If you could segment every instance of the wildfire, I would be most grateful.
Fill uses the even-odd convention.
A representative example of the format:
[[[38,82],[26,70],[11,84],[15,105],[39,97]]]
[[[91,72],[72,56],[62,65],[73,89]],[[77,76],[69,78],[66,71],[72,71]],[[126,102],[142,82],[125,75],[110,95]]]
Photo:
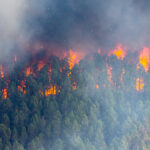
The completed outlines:
[[[31,68],[29,67],[28,66],[25,73],[26,77],[30,75],[31,73]]]
[[[121,60],[123,60],[124,59],[126,54],[124,50],[123,49],[121,44],[118,44],[116,48],[117,49],[114,49],[112,53],[114,56],[115,54],[117,58]]]
[[[4,78],[3,66],[1,64],[0,66],[0,72],[1,78]]]
[[[69,77],[71,75],[71,71],[75,64],[78,64],[80,60],[84,57],[85,54],[81,52],[75,52],[72,50],[70,50],[68,54],[68,62],[70,71],[68,72],[67,76]]]
[[[3,95],[4,99],[7,99],[7,89],[3,89]]]
[[[51,82],[52,78],[52,74],[53,70],[52,66],[53,66],[51,61],[50,63],[46,55],[46,58],[40,58],[40,60],[37,59],[39,58],[34,58],[34,56],[31,63],[30,61],[30,65],[25,69],[24,73],[27,78],[31,73],[36,79],[38,76],[37,70],[38,71],[40,71],[46,64],[48,67],[48,69],[49,83],[54,83],[52,84],[54,85],[50,84],[47,88],[46,86],[46,90],[39,91],[39,95],[48,97],[47,96],[59,94],[61,91],[61,86],[60,86],[55,83]],[[77,51],[69,50],[71,51],[64,52],[63,58],[64,57],[66,56],[68,59],[69,71],[67,72],[67,76],[71,78],[72,70],[75,64],[78,64],[81,59],[84,58],[85,54],[85,53]],[[150,49],[146,47],[145,46],[141,52],[140,51],[139,58],[139,63],[137,64],[137,68],[138,70],[141,66],[141,64],[144,68],[146,73],[147,71],[148,73],[150,61]],[[109,53],[108,52],[108,56],[113,55],[115,55],[117,59],[122,60],[124,59],[126,55],[126,51],[124,49],[121,44],[118,44],[114,50]],[[116,87],[120,88],[121,86],[114,82],[112,76],[112,67],[113,66],[109,65],[109,59],[107,60],[108,57],[106,57],[106,66],[107,72],[108,86],[115,85],[116,85]],[[25,94],[27,93],[26,85],[25,84],[27,79],[25,78],[21,80],[19,80],[19,84],[16,89],[16,90],[20,91]],[[139,93],[140,92],[144,90],[144,78],[137,78],[136,81],[136,89]],[[7,74],[7,70],[9,70],[9,68],[4,68],[5,65],[3,64],[4,65],[0,65],[0,76],[1,80],[3,77],[4,79]],[[7,85],[4,90],[3,88],[1,91],[2,93],[2,97],[5,99],[7,99],[8,95],[7,96],[8,89]],[[96,84],[94,85],[96,89],[100,89],[101,87],[106,88],[107,86],[107,84],[103,84],[101,85],[97,84],[100,83],[96,81]],[[123,80],[125,72],[125,68],[122,68],[122,72],[119,78],[120,78],[120,81],[123,85]],[[75,82],[72,83],[72,88],[73,90],[77,90],[77,83]],[[62,72],[63,72],[66,67],[65,65],[59,68],[61,73]],[[19,59],[14,54],[14,62],[18,61]],[[99,50],[98,48],[97,52],[100,56],[102,53],[100,49]],[[33,67],[37,65],[37,68],[35,72],[35,67]]]
[[[80,52],[75,52],[72,50],[70,50],[69,53],[68,61],[69,65],[69,69],[72,70],[72,69],[76,63],[78,64],[80,60],[84,57],[84,54]]]
[[[22,80],[20,83],[20,85],[18,85],[17,90],[23,92],[25,95],[26,93],[26,89],[25,91],[26,85],[25,84],[25,80]]]
[[[56,87],[56,85],[52,86],[51,84],[49,88],[45,90],[45,95],[46,97],[50,95],[56,95],[56,90],[57,92]]]
[[[149,48],[145,47],[144,47],[140,54],[139,59],[140,63],[144,68],[146,73],[149,69],[150,57],[150,52]]]
[[[37,68],[38,72],[39,71],[44,67],[45,63],[43,61],[39,61]]]
[[[136,81],[136,90],[138,91],[142,91],[144,88],[144,83],[143,79],[139,78],[137,78]]]

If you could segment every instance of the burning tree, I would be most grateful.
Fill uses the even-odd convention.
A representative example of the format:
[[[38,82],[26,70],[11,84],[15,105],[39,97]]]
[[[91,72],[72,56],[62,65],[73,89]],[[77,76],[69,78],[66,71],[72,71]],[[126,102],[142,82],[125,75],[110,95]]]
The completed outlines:
[[[100,53],[96,53],[89,59],[85,59],[82,57],[77,58],[79,54],[72,51],[69,52],[68,56],[63,59],[61,59],[55,56],[48,56],[48,58],[40,59],[32,57],[31,62],[17,62],[20,60],[15,60],[14,71],[9,73],[1,66],[1,71],[3,75],[0,80],[0,89],[1,93],[0,110],[1,110],[0,117],[2,118],[0,123],[1,143],[1,149],[8,148],[13,149],[17,147],[28,150],[42,148],[46,150],[50,147],[53,149],[77,149],[75,148],[89,149],[93,148],[110,149],[115,148],[134,149],[138,147],[143,148],[143,146],[148,147],[149,145],[149,135],[147,131],[144,131],[149,112],[149,83],[150,79],[149,74],[149,70],[145,70],[145,66],[141,62],[141,58],[144,55],[142,51],[138,59],[133,62],[131,57],[125,56],[121,57],[125,52],[121,49],[117,47],[117,50],[113,51],[110,55],[104,55]],[[138,133],[141,140],[143,132],[146,132],[146,136],[143,140],[143,145],[138,142],[136,136]]]

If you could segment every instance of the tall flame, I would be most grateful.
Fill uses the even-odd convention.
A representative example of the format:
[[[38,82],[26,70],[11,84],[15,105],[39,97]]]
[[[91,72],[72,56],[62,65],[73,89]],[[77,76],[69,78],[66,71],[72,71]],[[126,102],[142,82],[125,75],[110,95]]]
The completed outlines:
[[[80,60],[84,57],[84,53],[80,52],[75,52],[72,50],[70,50],[68,54],[69,54],[68,59],[69,68],[70,70],[67,75],[69,77],[71,75],[71,71],[75,64],[78,64]]]
[[[76,63],[77,64],[78,64],[80,60],[84,57],[84,54],[81,52],[75,52],[72,50],[70,50],[69,53],[68,61],[69,65],[69,69],[72,70],[72,69]]]
[[[149,48],[145,47],[144,47],[140,54],[139,59],[140,63],[144,68],[146,73],[149,69],[150,57],[150,52]]]

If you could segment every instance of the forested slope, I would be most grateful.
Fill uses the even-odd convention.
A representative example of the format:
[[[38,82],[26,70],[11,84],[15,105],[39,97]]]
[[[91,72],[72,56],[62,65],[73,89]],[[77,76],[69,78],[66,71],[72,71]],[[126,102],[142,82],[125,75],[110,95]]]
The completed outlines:
[[[17,62],[14,66],[13,71],[9,72],[7,76],[3,77],[1,73],[0,86],[1,95],[0,102],[0,149],[5,150],[139,150],[146,150],[150,149],[150,131],[149,127],[150,121],[150,76],[149,72],[145,72],[144,67],[140,66],[137,70],[136,63],[128,60],[132,60],[127,56],[124,60],[120,60],[113,56],[102,56],[95,53],[92,59],[88,56],[82,60],[72,68],[70,69],[67,58],[62,60],[52,55],[48,60],[48,63],[38,69],[37,63],[33,64],[26,68],[26,62]]]

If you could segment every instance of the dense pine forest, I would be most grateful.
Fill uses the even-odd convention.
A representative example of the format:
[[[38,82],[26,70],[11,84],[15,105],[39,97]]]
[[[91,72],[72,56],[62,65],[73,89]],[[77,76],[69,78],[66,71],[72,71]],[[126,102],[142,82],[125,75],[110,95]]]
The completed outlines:
[[[0,149],[3,150],[149,150],[150,148],[150,76],[149,71],[144,68],[141,64],[138,64],[138,58],[135,58],[135,54],[128,55],[123,59],[119,59],[114,55],[108,56],[95,53],[95,54],[87,56],[75,64],[71,64],[71,60],[67,58],[61,59],[55,56],[49,56],[45,65],[40,61],[31,62],[30,59],[22,61],[20,60],[15,60],[12,69],[5,74],[2,67],[0,69],[1,73],[0,84]]]

